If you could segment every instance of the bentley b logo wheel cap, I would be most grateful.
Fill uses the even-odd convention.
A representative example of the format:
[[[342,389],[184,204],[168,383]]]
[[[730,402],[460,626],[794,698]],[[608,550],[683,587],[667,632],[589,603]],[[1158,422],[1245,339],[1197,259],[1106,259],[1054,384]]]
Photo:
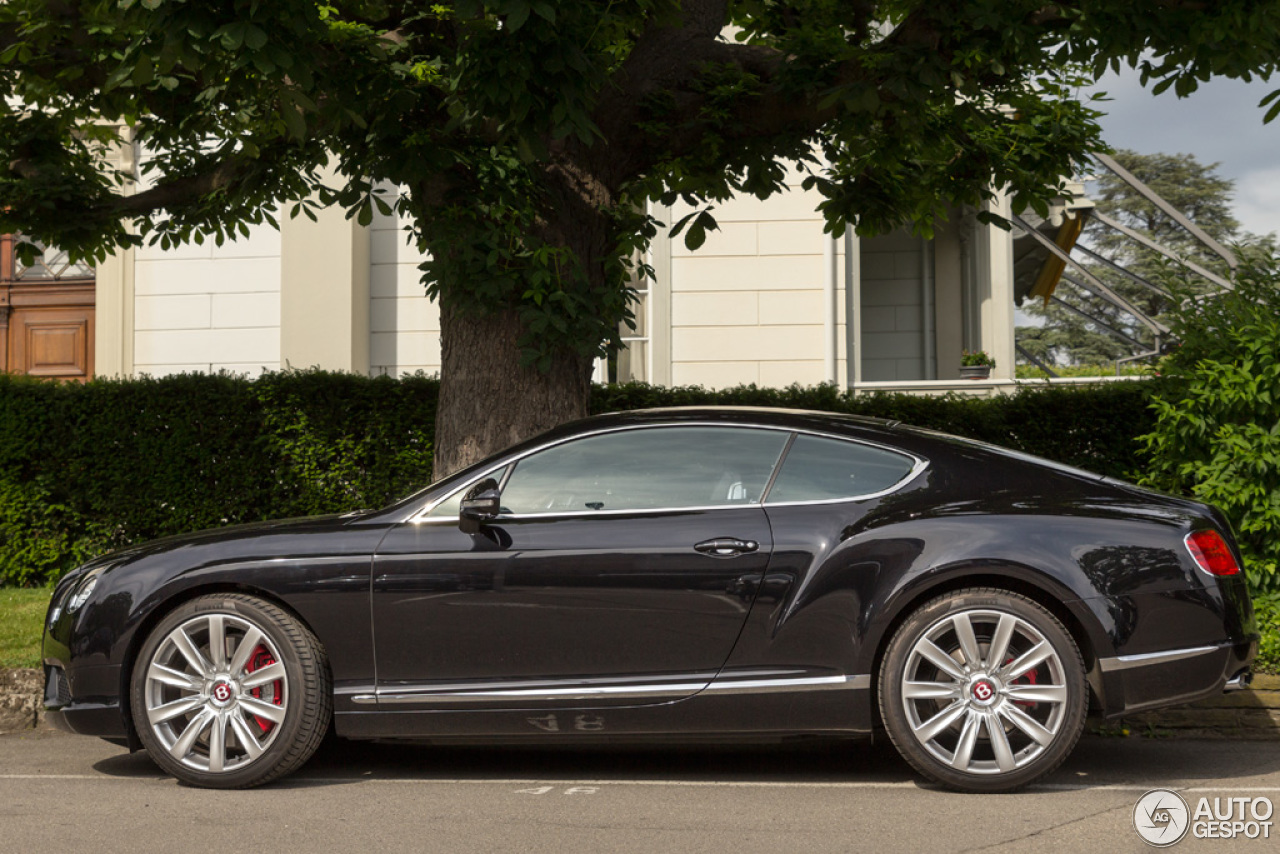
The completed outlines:
[[[211,692],[211,697],[215,704],[220,705],[224,705],[231,701],[234,694],[233,690],[230,684],[226,682],[219,682],[213,688]]]

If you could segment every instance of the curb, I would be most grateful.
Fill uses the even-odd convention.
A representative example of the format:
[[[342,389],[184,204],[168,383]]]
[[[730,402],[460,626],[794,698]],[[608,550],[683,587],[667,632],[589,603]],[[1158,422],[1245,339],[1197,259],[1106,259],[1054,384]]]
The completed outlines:
[[[1152,737],[1168,737],[1251,740],[1280,740],[1280,676],[1257,674],[1250,689],[1229,693],[1190,705],[1135,715],[1118,721],[1101,724],[1104,734],[1114,734],[1123,730]],[[43,673],[40,669],[21,668],[17,669],[0,669],[0,733],[28,730],[41,726],[43,722]]]
[[[1256,674],[1249,689],[1227,693],[1194,704],[1135,715],[1123,719],[1122,725],[1148,736],[1257,740],[1280,740],[1280,675]]]
[[[34,729],[43,723],[43,674],[41,670],[32,668],[0,669],[0,733]]]

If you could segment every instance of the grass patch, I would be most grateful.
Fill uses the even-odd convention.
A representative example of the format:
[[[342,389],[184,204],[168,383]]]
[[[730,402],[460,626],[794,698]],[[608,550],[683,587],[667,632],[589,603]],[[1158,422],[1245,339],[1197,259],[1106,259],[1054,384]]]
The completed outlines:
[[[24,589],[16,588],[0,588],[0,668],[39,667],[41,661],[40,648],[44,620],[52,592],[49,588]]]

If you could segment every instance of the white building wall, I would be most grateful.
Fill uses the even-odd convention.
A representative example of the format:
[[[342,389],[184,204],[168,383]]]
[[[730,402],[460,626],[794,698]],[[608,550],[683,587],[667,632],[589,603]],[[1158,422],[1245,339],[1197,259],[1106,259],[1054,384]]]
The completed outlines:
[[[386,374],[397,376],[418,371],[437,374],[441,365],[439,308],[435,302],[426,298],[418,265],[425,259],[411,244],[403,222],[395,215],[376,214],[371,226],[370,247],[370,273],[371,323],[370,352],[371,372],[375,375]]]
[[[182,372],[210,372],[224,369],[254,375],[280,365],[280,233],[266,224],[252,227],[249,236],[218,246],[209,238],[202,245],[190,244],[167,250],[145,246],[134,249],[133,373],[157,376]]]
[[[747,383],[776,387],[793,383],[816,384],[826,380],[824,366],[823,298],[825,233],[821,216],[815,209],[821,197],[799,189],[801,175],[795,174],[789,191],[763,202],[747,195],[718,205],[713,211],[720,229],[708,233],[706,243],[694,253],[685,248],[682,234],[671,241],[670,284],[670,322],[671,384],[722,388]],[[839,342],[837,376],[844,377],[843,312],[835,335]],[[689,206],[677,205],[670,215],[674,223],[690,212]]]
[[[659,279],[652,292],[652,324],[638,357],[651,362],[653,382],[721,388],[747,383],[770,387],[825,382],[824,278],[828,268],[823,252],[831,240],[816,209],[818,194],[801,191],[797,174],[791,191],[765,201],[743,196],[716,207],[719,226],[696,253],[660,233],[652,257]],[[217,248],[211,241],[164,250],[145,246],[116,258],[124,301],[121,321],[133,353],[119,358],[125,373],[163,374],[224,369],[251,375],[291,364],[282,349],[282,240],[276,229],[261,225],[242,238]],[[441,369],[439,307],[425,297],[418,265],[423,261],[397,216],[376,215],[367,233],[368,259],[355,261],[368,276],[368,319],[351,314],[368,333],[368,360],[336,368],[397,376],[418,371],[436,373]],[[860,383],[889,383],[925,380],[922,290],[923,243],[919,238],[901,232],[858,242],[856,316],[862,356]],[[979,305],[982,343],[997,357],[1001,377],[1013,367],[1008,235],[992,228],[982,235]],[[944,223],[934,252],[937,379],[953,378],[958,359],[960,284],[955,259],[958,236]],[[836,241],[836,381],[849,377],[845,361],[845,287],[843,241]],[[306,281],[291,282],[291,323],[308,323]],[[671,224],[690,212],[679,205],[661,217]],[[310,254],[304,239],[287,252]],[[326,310],[320,300],[315,307],[317,319]]]

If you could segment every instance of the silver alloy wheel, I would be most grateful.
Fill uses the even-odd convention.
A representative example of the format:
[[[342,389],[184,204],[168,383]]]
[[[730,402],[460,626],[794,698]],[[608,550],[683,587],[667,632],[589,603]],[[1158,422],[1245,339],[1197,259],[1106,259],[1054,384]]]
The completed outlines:
[[[279,650],[265,632],[241,617],[219,613],[205,613],[186,620],[166,635],[147,665],[144,694],[147,718],[152,732],[172,758],[188,768],[209,773],[222,773],[240,769],[258,759],[276,738],[285,719],[289,698],[288,678]]]
[[[934,758],[957,771],[987,775],[1006,774],[1033,763],[1057,739],[1067,712],[1070,694],[1062,659],[1043,634],[1027,621],[1008,612],[991,609],[972,609],[956,612],[934,622],[912,646],[900,681],[902,703],[912,735]]]

